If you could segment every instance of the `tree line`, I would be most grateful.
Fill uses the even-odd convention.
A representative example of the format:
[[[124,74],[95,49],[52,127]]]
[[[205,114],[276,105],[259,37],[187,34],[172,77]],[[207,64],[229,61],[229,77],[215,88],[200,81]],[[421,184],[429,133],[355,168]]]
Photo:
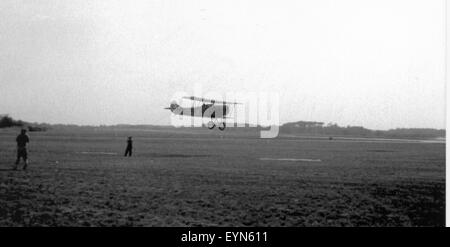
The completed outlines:
[[[23,121],[19,120],[15,120],[11,117],[8,115],[3,115],[1,116],[0,117],[0,128],[15,127],[23,127],[26,123]]]
[[[321,122],[299,121],[297,122],[293,122],[282,125],[280,129],[281,133],[292,134],[326,135],[327,136],[349,136],[395,138],[444,138],[446,133],[444,129],[418,128],[399,128],[387,130],[373,130],[358,126],[340,126],[335,123],[331,123],[325,124]]]

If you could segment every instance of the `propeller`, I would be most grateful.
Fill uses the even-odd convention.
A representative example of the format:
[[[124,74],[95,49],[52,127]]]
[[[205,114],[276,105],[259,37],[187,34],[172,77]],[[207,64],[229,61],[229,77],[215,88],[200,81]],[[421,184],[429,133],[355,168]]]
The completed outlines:
[[[174,110],[178,108],[179,106],[176,101],[172,101],[170,105],[170,107],[163,108],[169,110]]]

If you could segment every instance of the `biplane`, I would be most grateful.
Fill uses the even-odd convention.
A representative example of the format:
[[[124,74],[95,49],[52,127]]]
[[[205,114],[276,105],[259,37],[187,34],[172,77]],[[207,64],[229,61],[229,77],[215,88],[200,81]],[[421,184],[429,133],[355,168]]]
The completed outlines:
[[[198,102],[202,102],[200,106],[188,107],[182,107],[175,102],[170,103],[170,107],[164,108],[170,110],[173,114],[194,117],[206,118],[211,119],[208,123],[207,127],[212,130],[217,125],[219,130],[223,131],[226,127],[225,119],[230,117],[226,116],[230,113],[230,105],[236,105],[242,103],[234,102],[228,102],[202,98],[200,97],[191,96],[189,97],[184,97],[182,98]]]

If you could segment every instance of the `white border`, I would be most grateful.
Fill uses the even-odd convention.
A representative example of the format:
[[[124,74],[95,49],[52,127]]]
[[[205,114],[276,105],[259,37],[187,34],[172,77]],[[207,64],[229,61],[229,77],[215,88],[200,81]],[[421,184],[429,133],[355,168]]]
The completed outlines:
[[[449,128],[450,118],[448,102],[448,96],[450,92],[450,87],[447,86],[447,81],[449,69],[448,62],[449,51],[448,48],[448,17],[447,17],[449,5],[448,6],[447,0],[443,0],[444,8],[444,42],[445,52],[444,56],[445,56],[444,62],[445,66],[444,71],[444,79],[446,95],[445,99],[446,103],[446,140],[450,139],[449,138],[449,134],[448,132]],[[446,188],[445,192],[446,212],[446,227],[449,227],[450,223],[450,208],[449,199],[450,193],[447,187],[450,181],[448,159],[450,153],[450,149],[446,142],[446,184],[445,188]]]

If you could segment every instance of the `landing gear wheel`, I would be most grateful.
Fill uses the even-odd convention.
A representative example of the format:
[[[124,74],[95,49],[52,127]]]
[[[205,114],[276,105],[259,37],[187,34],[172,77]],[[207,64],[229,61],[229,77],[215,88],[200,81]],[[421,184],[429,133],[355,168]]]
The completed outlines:
[[[224,131],[226,127],[226,123],[224,122],[219,123],[219,127],[218,125],[219,130]]]
[[[209,121],[207,125],[207,126],[209,129],[213,129],[216,125],[213,121]]]

